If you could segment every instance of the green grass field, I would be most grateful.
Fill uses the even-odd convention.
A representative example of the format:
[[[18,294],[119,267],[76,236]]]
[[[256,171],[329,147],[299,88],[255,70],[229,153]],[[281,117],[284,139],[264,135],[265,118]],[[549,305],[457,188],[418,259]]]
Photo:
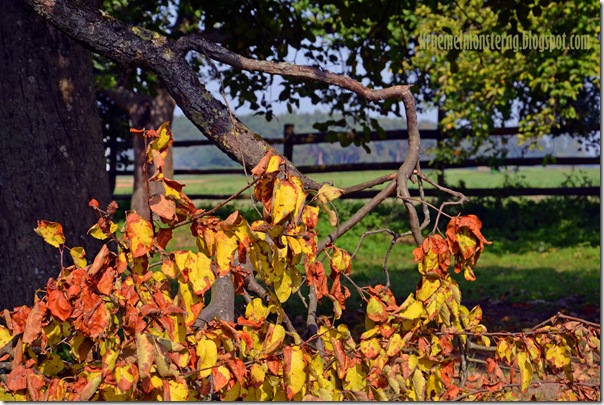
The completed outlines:
[[[450,169],[445,171],[445,182],[451,186],[459,186],[462,181],[466,188],[487,188],[502,187],[507,184],[516,185],[520,184],[530,187],[558,187],[570,178],[574,185],[587,185],[600,186],[600,168],[590,168],[574,169],[570,167],[527,167],[514,171],[508,171],[492,172],[488,169]],[[245,176],[241,175],[234,175],[176,176],[176,180],[180,181],[186,184],[185,192],[189,194],[225,194],[234,193],[247,184]],[[369,171],[365,172],[345,172],[313,174],[312,178],[320,182],[331,182],[338,187],[348,187],[390,173],[386,171]],[[132,192],[132,177],[120,176],[117,181],[116,194],[125,194]],[[436,174],[426,170],[427,175],[436,180]],[[410,187],[416,187],[410,183]]]

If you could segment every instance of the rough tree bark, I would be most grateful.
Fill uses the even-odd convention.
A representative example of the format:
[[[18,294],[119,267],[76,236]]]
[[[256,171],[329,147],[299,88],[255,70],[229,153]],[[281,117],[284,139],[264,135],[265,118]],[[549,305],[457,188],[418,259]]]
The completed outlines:
[[[69,247],[84,246],[87,250],[89,259],[101,245],[86,236],[87,229],[96,222],[96,216],[86,203],[94,197],[103,205],[109,202],[110,194],[108,177],[106,171],[100,124],[94,96],[91,56],[89,52],[43,19],[21,1],[10,0],[3,2],[0,16],[0,92],[4,101],[0,104],[0,121],[3,133],[0,137],[0,250],[0,309],[31,303],[35,290],[44,287],[49,277],[56,277],[60,269],[59,253],[33,232],[38,218],[62,223]],[[65,250],[65,265],[71,264],[69,253]]]

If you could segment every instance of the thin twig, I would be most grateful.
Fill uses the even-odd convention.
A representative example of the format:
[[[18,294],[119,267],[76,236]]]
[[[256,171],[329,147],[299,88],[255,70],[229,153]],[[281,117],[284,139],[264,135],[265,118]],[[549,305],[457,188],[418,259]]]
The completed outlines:
[[[393,193],[396,188],[396,180],[392,180],[388,185],[388,186],[381,191],[350,217],[348,220],[341,224],[325,238],[317,244],[317,255],[325,249],[327,245],[334,242],[358,223],[370,212]]]
[[[416,172],[415,170],[416,177],[418,181],[418,188],[422,204],[424,219],[420,226],[420,230],[424,230],[428,226],[430,222],[430,212],[428,208],[428,204],[426,200],[425,195],[423,183],[421,178],[416,174],[421,172],[419,161],[418,160],[416,167]]]
[[[363,287],[358,286],[349,276],[343,273],[344,277],[354,286],[363,301],[367,301],[367,299],[363,290]]]
[[[391,241],[387,250],[384,260],[383,269],[385,274],[386,280],[386,288],[389,289],[390,287],[390,279],[389,275],[388,266],[389,257],[393,247],[396,243],[398,237],[395,236]]]
[[[211,215],[219,209],[238,197],[240,195],[248,189],[252,187],[258,180],[258,178],[251,183],[248,184],[212,209],[208,211],[204,211],[200,213],[193,215],[187,219],[184,220],[172,226],[171,228],[175,229],[180,227],[191,223],[200,218]]]
[[[348,194],[364,190],[389,181],[396,177],[396,173],[390,173],[392,174],[385,175],[369,181],[352,186],[342,189],[344,190],[344,194]]]
[[[381,233],[389,233],[392,237],[396,236],[395,232],[389,229],[380,229],[378,230],[373,230],[367,231],[362,234],[356,247],[354,251],[351,256],[351,259],[354,259],[365,237],[371,235]]]

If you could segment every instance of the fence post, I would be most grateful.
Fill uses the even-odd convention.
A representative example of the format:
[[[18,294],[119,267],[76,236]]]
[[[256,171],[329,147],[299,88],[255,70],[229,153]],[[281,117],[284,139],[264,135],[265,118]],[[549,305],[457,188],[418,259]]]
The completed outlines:
[[[294,124],[284,124],[283,141],[283,151],[284,155],[289,161],[293,163],[293,144],[294,146],[293,139],[295,135],[294,129],[295,125]]]
[[[446,112],[441,108],[438,109],[437,128],[439,129],[440,139],[437,140],[437,145],[441,143],[444,138],[443,129],[440,123],[446,116]],[[444,168],[442,164],[438,164],[437,168],[437,183],[442,186],[445,186]]]

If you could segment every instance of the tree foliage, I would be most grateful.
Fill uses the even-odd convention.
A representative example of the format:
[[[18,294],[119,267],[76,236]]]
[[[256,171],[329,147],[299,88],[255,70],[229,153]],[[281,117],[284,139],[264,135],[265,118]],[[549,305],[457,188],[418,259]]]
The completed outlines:
[[[0,326],[0,366],[10,371],[0,379],[0,400],[198,400],[212,398],[224,400],[391,400],[520,399],[543,380],[558,387],[557,398],[569,400],[598,400],[599,388],[592,383],[599,373],[600,326],[559,315],[525,333],[487,333],[479,306],[470,310],[462,304],[462,295],[450,269],[474,281],[474,267],[488,242],[481,232],[481,221],[474,215],[452,217],[444,235],[433,233],[413,252],[421,278],[415,292],[399,303],[390,290],[388,277],[385,285],[356,287],[366,303],[365,332],[355,337],[340,319],[350,293],[341,280],[350,278],[353,262],[349,253],[330,242],[322,248],[315,228],[320,214],[329,213],[328,203],[341,195],[342,190],[326,185],[309,196],[300,179],[283,171],[284,161],[269,151],[251,173],[253,192],[262,209],[262,219],[250,223],[236,210],[225,221],[195,207],[182,190],[184,185],[164,176],[162,161],[172,140],[167,124],[157,130],[134,131],[146,139],[148,163],[155,162],[155,172],[149,180],[163,184],[166,194],[150,200],[151,209],[161,220],[150,222],[131,210],[120,232],[110,218],[118,208],[114,201],[103,211],[95,199],[88,204],[100,218],[90,231],[93,237],[109,241],[90,262],[81,248],[67,246],[61,224],[40,220],[35,231],[63,257],[69,251],[73,265],[63,265],[57,280],[50,279],[44,291],[39,291],[32,307],[24,306],[3,313],[4,326]],[[309,297],[332,302],[332,312],[316,316],[315,330],[303,335],[291,324],[282,306],[305,283],[310,289]],[[235,320],[211,319],[198,323],[208,305],[205,295],[220,278],[227,276],[235,293],[242,295],[248,303]],[[199,251],[171,250],[167,248],[174,228],[189,225]],[[469,370],[465,353],[475,350],[484,352],[483,369]],[[119,247],[115,253],[106,248],[111,242]]]
[[[594,137],[599,126],[600,63],[598,5],[589,1],[507,2],[470,0],[420,3],[410,0],[396,2],[381,0],[360,3],[346,1],[320,2],[309,0],[282,2],[268,0],[252,3],[241,1],[203,5],[194,2],[151,2],[139,0],[128,2],[104,2],[104,10],[124,22],[150,30],[175,40],[186,35],[199,34],[238,55],[255,60],[309,64],[322,70],[345,74],[360,82],[383,88],[402,83],[414,84],[414,92],[424,108],[438,108],[445,112],[440,123],[451,139],[439,146],[437,158],[443,160],[462,158],[480,151],[486,154],[506,154],[505,146],[492,143],[488,137],[489,131],[507,124],[520,126],[522,140],[532,145],[543,135],[568,133],[580,139],[586,147],[598,148],[598,140]],[[400,104],[389,100],[376,104],[353,92],[343,92],[317,81],[279,80],[263,71],[244,70],[213,62],[203,50],[192,55],[191,62],[199,68],[203,83],[219,80],[236,104],[246,106],[272,120],[276,104],[284,104],[290,113],[299,108],[304,100],[323,105],[333,114],[348,119],[325,119],[315,127],[323,131],[354,130],[356,146],[366,144],[368,131],[381,128],[371,114],[403,116]],[[152,92],[158,78],[145,70],[134,70],[104,59],[106,84],[127,80],[140,92]],[[474,49],[430,46],[430,35],[499,37],[508,41]],[[564,43],[549,40],[556,36],[564,39]],[[471,143],[460,144],[470,133]],[[341,136],[333,139],[345,142],[347,137]]]

